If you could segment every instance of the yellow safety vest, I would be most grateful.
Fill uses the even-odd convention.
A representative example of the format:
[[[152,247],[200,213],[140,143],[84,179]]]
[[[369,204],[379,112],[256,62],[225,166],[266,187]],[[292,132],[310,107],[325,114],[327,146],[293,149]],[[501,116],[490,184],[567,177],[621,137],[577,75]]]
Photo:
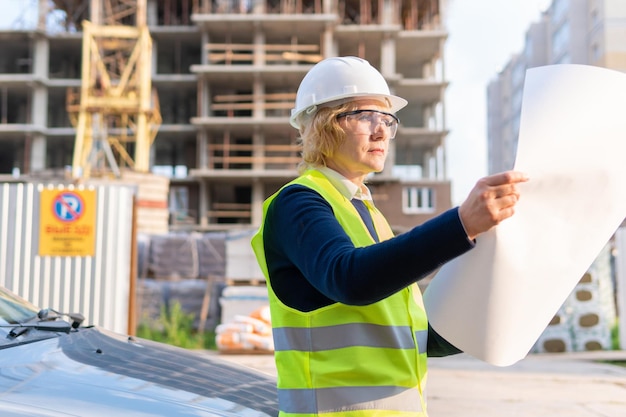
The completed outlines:
[[[281,417],[307,417],[311,416],[344,417],[405,416],[426,417],[426,401],[424,389],[427,375],[427,360],[426,349],[428,324],[419,289],[414,285],[375,303],[365,306],[353,306],[337,303],[309,312],[301,312],[282,303],[273,292],[265,258],[263,244],[263,225],[252,239],[252,246],[267,280],[275,349],[275,359],[278,375],[277,385]],[[336,217],[357,248],[372,245],[374,241],[353,205],[330,182],[322,173],[316,170],[309,170],[289,184],[300,184],[315,190],[330,203]],[[373,205],[368,205],[380,241],[391,238],[394,234],[381,213]],[[264,202],[264,217],[268,208],[278,192]]]

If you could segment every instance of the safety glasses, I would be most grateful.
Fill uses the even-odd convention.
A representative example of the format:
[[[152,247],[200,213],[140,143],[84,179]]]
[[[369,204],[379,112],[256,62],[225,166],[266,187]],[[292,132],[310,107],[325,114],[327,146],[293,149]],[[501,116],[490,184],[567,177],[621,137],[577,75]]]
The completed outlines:
[[[389,132],[389,138],[391,139],[395,138],[397,131],[399,120],[395,115],[386,112],[375,110],[362,109],[341,113],[337,115],[337,119],[345,118],[347,123],[353,126],[353,127],[357,133],[369,134],[377,127],[380,125]]]

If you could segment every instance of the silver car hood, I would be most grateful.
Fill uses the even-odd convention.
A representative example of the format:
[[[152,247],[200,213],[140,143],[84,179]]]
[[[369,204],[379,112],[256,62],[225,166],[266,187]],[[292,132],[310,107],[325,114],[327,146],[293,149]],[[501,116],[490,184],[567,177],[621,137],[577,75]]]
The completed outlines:
[[[187,350],[139,339],[135,339],[94,328],[88,328],[43,340],[6,348],[0,349],[0,415],[4,417],[15,416],[41,417],[46,416],[126,416],[130,417],[149,416],[179,416],[264,417],[277,415],[275,380],[267,376],[214,358],[202,356]]]

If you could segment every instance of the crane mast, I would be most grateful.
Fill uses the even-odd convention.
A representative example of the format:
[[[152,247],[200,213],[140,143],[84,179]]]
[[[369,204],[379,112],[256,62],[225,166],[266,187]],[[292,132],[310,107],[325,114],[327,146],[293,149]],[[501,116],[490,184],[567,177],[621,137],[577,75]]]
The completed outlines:
[[[90,20],[82,22],[83,37],[82,48],[81,86],[79,91],[69,90],[67,98],[67,109],[76,131],[72,168],[72,178],[113,175],[120,178],[120,166],[126,166],[137,172],[148,172],[150,163],[150,149],[162,120],[157,95],[151,84],[152,42],[147,25],[146,0],[90,0]]]

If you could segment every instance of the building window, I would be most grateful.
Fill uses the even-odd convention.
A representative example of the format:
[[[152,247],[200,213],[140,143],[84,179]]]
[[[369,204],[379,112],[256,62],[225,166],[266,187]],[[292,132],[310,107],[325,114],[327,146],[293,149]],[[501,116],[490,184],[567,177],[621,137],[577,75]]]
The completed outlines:
[[[524,81],[526,70],[526,63],[523,59],[518,59],[515,63],[512,73],[512,83],[514,87],[522,86]]]
[[[601,57],[601,51],[599,46],[597,43],[593,43],[591,47],[592,53],[591,51],[592,59],[592,64],[595,64]]]
[[[552,40],[552,52],[553,56],[558,56],[566,52],[569,46],[570,40],[570,29],[569,22],[565,22],[553,33]]]
[[[569,54],[565,54],[560,57],[554,62],[555,65],[560,64],[571,64],[571,57]]]
[[[553,24],[557,24],[564,18],[568,11],[569,4],[568,0],[554,0],[552,4],[552,16],[551,20]]]
[[[403,214],[432,213],[435,211],[435,193],[434,189],[429,187],[409,186],[403,188]]]

